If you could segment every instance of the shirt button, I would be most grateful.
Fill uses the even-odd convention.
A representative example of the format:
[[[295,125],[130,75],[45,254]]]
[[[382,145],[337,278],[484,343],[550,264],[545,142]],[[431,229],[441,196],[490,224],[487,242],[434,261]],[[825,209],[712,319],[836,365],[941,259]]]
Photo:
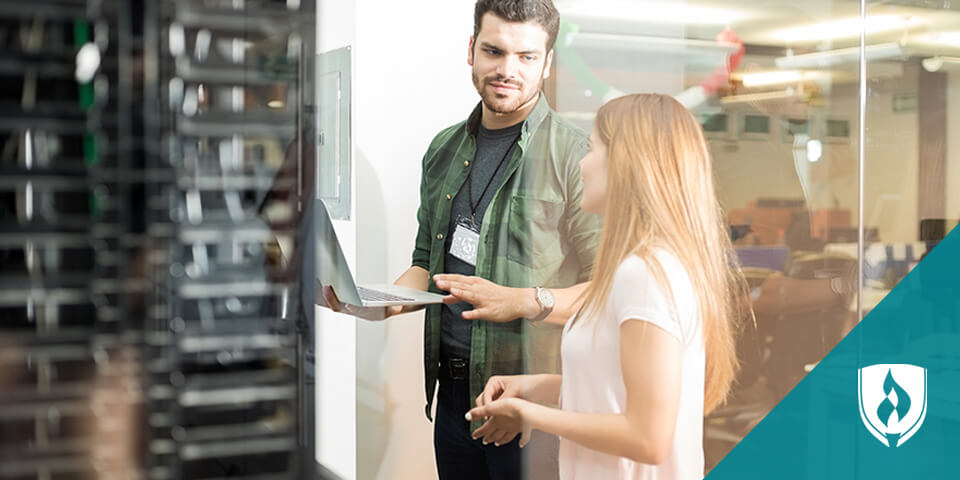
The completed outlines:
[[[469,165],[469,161],[464,161],[464,167],[468,167]]]
[[[442,233],[438,233],[437,235],[437,239],[440,240],[444,239],[443,238],[443,234]]]
[[[451,200],[451,198],[452,198],[450,194],[446,194],[446,196],[445,196],[447,200]]]

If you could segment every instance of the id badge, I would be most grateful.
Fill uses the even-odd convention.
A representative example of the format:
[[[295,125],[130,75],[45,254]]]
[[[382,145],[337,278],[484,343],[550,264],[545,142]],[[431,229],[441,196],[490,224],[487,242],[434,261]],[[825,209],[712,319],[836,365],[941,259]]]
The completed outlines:
[[[460,216],[457,220],[457,224],[451,241],[450,254],[475,268],[476,264],[480,235],[479,227],[474,225],[470,219]]]

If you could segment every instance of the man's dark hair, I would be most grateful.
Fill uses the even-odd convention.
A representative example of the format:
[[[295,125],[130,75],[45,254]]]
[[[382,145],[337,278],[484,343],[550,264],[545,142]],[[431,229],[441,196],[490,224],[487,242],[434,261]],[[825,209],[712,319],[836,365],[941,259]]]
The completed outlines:
[[[508,22],[525,23],[533,21],[541,26],[548,34],[546,53],[551,50],[558,36],[560,20],[558,12],[554,6],[552,0],[477,0],[475,7],[474,40],[476,39],[481,28],[482,20],[486,13],[491,13]]]

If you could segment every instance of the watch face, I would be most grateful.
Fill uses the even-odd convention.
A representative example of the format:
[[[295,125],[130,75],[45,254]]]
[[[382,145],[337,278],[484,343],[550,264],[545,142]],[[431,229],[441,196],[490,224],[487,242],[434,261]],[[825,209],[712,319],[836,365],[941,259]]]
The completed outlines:
[[[551,291],[545,288],[541,288],[539,292],[540,292],[540,298],[541,302],[545,308],[553,308],[555,301],[554,296]]]

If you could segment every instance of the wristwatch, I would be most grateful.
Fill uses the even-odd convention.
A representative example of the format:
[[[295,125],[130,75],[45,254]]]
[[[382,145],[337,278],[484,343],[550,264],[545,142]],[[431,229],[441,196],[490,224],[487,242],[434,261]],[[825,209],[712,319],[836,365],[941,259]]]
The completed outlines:
[[[537,286],[539,287],[535,287],[537,301],[540,306],[540,313],[535,317],[531,319],[531,322],[536,323],[541,321],[547,317],[553,311],[555,304],[555,297],[549,289]]]

